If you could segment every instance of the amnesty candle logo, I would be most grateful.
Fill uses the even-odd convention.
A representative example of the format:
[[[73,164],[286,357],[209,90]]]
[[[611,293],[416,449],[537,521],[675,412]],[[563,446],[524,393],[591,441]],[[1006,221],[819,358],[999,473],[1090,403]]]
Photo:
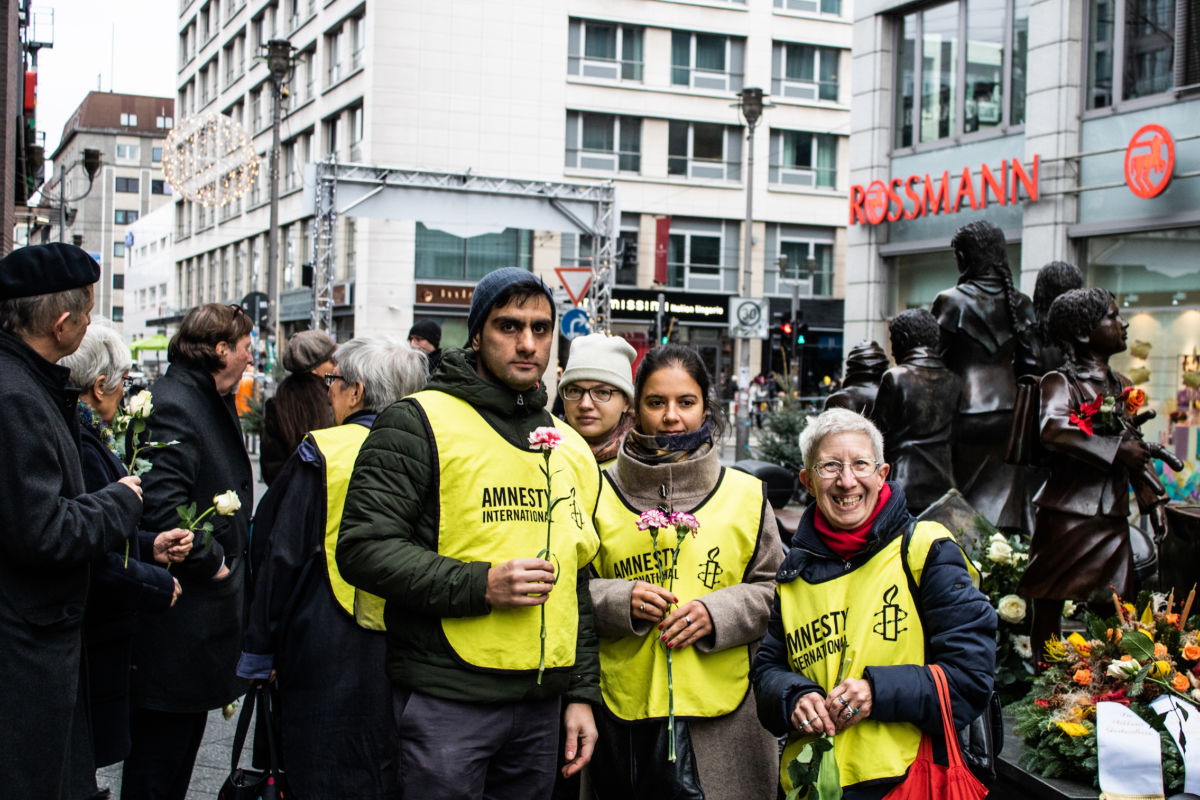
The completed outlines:
[[[894,584],[883,593],[883,604],[881,610],[873,614],[878,620],[873,627],[873,631],[878,634],[886,641],[896,641],[900,633],[906,631],[908,627],[901,627],[901,623],[907,618],[908,614],[904,609],[894,603],[898,592],[898,587]]]
[[[701,570],[697,576],[701,581],[705,587],[711,590],[715,588],[719,576],[724,571],[716,559],[719,554],[719,547],[714,547],[707,552],[708,561],[701,563]]]

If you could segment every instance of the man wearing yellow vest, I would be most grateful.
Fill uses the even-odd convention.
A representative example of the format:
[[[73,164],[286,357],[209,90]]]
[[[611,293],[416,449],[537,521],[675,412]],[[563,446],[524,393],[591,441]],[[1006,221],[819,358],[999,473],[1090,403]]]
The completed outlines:
[[[559,719],[566,728],[563,775],[575,775],[590,759],[596,736],[590,703],[599,702],[598,662],[585,569],[599,549],[593,517],[599,488],[599,471],[584,439],[548,414],[542,375],[547,367],[555,320],[554,302],[546,285],[527,271],[508,267],[488,274],[475,287],[468,319],[468,348],[447,350],[426,389],[382,412],[359,454],[348,489],[336,560],[342,576],[355,586],[386,599],[387,671],[392,681],[404,796],[424,799],[549,797],[558,759]],[[530,444],[530,433],[554,425],[563,439],[547,458]],[[549,534],[550,559],[543,556]]]

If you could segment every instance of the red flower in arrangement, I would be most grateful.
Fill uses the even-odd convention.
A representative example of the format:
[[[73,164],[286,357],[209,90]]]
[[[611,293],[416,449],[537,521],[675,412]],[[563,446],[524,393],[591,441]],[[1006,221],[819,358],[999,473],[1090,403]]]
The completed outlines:
[[[1082,404],[1077,412],[1072,412],[1069,418],[1070,422],[1075,425],[1088,436],[1093,436],[1093,423],[1091,418],[1098,412],[1103,401],[1103,396],[1097,396],[1091,401]]]
[[[1034,703],[1039,706],[1044,708],[1048,708],[1049,704],[1047,700],[1038,698],[1034,700]]]
[[[1098,695],[1093,698],[1093,703],[1108,702],[1115,702],[1126,706],[1130,706],[1130,700],[1126,697],[1124,688],[1120,688],[1115,691]]]

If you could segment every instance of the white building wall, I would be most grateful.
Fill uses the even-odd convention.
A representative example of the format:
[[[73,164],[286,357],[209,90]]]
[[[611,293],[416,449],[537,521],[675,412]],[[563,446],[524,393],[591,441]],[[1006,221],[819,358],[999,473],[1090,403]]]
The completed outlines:
[[[163,326],[149,324],[150,320],[164,318],[174,307],[177,288],[174,248],[174,206],[165,204],[127,228],[133,239],[132,247],[126,247],[124,338],[129,343],[155,334],[163,330]]]

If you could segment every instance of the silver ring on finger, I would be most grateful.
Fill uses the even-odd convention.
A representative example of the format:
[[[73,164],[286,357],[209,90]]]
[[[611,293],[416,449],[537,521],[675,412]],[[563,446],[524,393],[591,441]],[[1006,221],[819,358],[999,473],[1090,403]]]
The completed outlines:
[[[646,607],[646,605],[644,601],[640,604],[639,611],[644,612]]]
[[[692,623],[692,619],[691,621],[690,616],[685,616],[685,626],[690,626]]]
[[[847,717],[851,717],[855,712],[848,706],[842,709],[842,714]]]
[[[810,719],[805,719],[800,723],[800,727],[808,727],[810,723]]]
[[[846,700],[844,695],[837,698],[840,703],[845,707],[849,707],[849,702]]]

